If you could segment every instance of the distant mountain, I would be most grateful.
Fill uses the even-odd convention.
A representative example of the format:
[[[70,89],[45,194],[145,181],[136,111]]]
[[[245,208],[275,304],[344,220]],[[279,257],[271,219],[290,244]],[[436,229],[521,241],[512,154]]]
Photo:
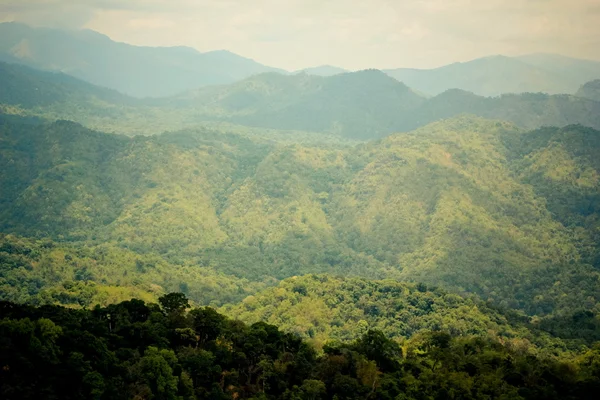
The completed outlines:
[[[577,91],[576,96],[585,98],[600,102],[600,78],[586,83]]]
[[[303,131],[363,140],[383,137],[393,133],[412,130],[432,122],[462,114],[471,114],[483,117],[510,121],[523,128],[534,129],[543,126],[561,126],[579,124],[600,129],[600,103],[586,98],[568,95],[548,95],[539,93],[509,94],[491,98],[478,96],[470,92],[454,89],[428,99],[378,70],[368,70],[325,77],[304,74],[286,75],[275,73],[260,74],[232,84],[206,87],[167,98],[141,100],[123,95],[115,91],[98,87],[63,74],[40,71],[18,65],[0,63],[0,112],[54,119],[69,119],[98,130],[131,134],[154,134],[206,124],[223,123],[247,126],[243,129],[273,129],[281,131]]]
[[[460,90],[449,90],[428,100],[403,84],[394,80],[376,69],[325,77],[303,75],[285,76],[277,74],[267,74],[253,77],[229,86],[205,88],[169,99],[162,106],[182,107],[206,118],[221,118],[236,123],[253,126],[283,129],[295,129],[333,133],[349,137],[365,139],[385,136],[395,132],[412,130],[438,120],[466,113],[488,118],[510,121],[523,128],[534,129],[543,126],[563,126],[576,123],[600,129],[600,103],[569,95],[550,95],[538,93],[508,94],[497,97],[484,97]]]
[[[600,61],[573,58],[560,55],[552,54],[537,53],[535,54],[524,55],[515,58],[533,66],[549,71],[558,75],[564,79],[568,80],[574,84],[580,85],[585,82],[596,79],[600,79]]]
[[[339,67],[328,65],[323,65],[321,66],[307,68],[294,72],[297,73],[305,73],[310,75],[325,76],[331,76],[343,73],[350,72],[347,70]]]
[[[449,89],[461,89],[485,96],[495,96],[505,93],[544,92],[549,94],[568,93],[574,93],[580,85],[589,80],[600,77],[600,62],[574,59],[560,56],[546,55],[533,55],[518,57],[507,57],[501,55],[481,58],[462,63],[456,63],[434,69],[425,70],[404,68],[387,70],[385,72],[396,79],[403,82],[412,88],[431,95],[437,95]]]
[[[258,73],[270,71],[284,71],[262,65],[254,61],[226,51],[217,51],[202,53],[188,47],[143,47],[115,42],[106,36],[93,31],[67,31],[45,28],[33,28],[17,23],[1,23],[0,28],[0,60],[25,64],[36,68],[64,72],[97,85],[111,88],[130,95],[141,97],[151,96],[156,97],[171,95],[205,85],[222,84],[230,83]]]
[[[131,98],[114,90],[99,87],[59,72],[48,72],[38,70],[21,65],[0,62],[0,104],[17,105],[25,108],[42,107],[47,107],[68,102],[78,103],[80,107],[90,103],[133,104],[137,103],[136,99]]]
[[[148,133],[144,126],[140,126],[148,107],[143,107],[143,101],[120,93],[114,90],[96,86],[60,72],[41,71],[18,64],[9,64],[0,62],[0,114],[10,114],[33,117],[40,117],[51,120],[65,119],[79,122],[93,128],[101,128],[105,131],[117,131],[123,133]],[[133,132],[124,130],[130,118],[137,122],[132,126]],[[158,122],[152,121],[153,126]]]
[[[486,118],[498,119],[512,122],[523,128],[534,129],[543,126],[563,126],[573,124],[580,124],[600,129],[600,103],[591,100],[570,95],[550,95],[539,93],[505,94],[498,97],[482,97],[469,92],[453,89],[430,99],[412,115],[412,123],[415,128],[437,120],[448,118],[464,113],[471,114]]]
[[[291,129],[332,133],[344,136],[363,139],[384,136],[392,132],[405,130],[408,115],[425,102],[425,98],[417,94],[405,85],[376,70],[365,70],[357,72],[341,74],[329,77],[322,77],[304,74],[287,76],[273,73],[258,75],[228,86],[203,88],[166,100],[162,105],[188,108],[209,118],[219,117],[232,122],[253,126],[283,129]]]

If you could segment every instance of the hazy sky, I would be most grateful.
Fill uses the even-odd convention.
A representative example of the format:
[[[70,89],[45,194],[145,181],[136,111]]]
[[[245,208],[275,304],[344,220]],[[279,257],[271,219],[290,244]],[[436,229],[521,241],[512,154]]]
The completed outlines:
[[[103,33],[115,40],[133,44],[158,46],[187,45],[202,51],[226,49],[266,64],[291,70],[324,64],[331,64],[351,69],[409,67],[432,67],[494,54],[516,55],[533,52],[557,53],[583,58],[600,59],[600,0],[376,0],[364,1],[342,0],[60,0],[0,0],[0,21],[23,21],[32,25],[92,29]]]

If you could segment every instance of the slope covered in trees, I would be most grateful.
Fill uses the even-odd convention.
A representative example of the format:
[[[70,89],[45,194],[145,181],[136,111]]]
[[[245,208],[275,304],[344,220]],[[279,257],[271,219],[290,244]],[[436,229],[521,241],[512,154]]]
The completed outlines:
[[[2,300],[39,305],[46,304],[61,304],[71,307],[89,307],[96,304],[106,305],[136,297],[152,302],[159,296],[169,291],[183,291],[198,304],[221,305],[226,302],[235,303],[265,287],[270,282],[256,282],[221,273],[210,267],[200,266],[190,260],[166,260],[158,255],[135,252],[113,244],[83,244],[57,243],[48,239],[38,240],[0,234],[0,291]]]
[[[267,140],[203,131],[130,138],[94,132],[67,121],[38,125],[5,120],[1,126],[2,143],[1,230],[26,237],[48,238],[78,246],[121,249],[128,254],[127,270],[136,268],[132,253],[156,256],[163,272],[171,265],[200,266],[209,274],[233,277],[233,288],[240,279],[271,285],[275,280],[310,273],[328,273],[416,281],[445,287],[452,291],[475,293],[503,307],[520,309],[532,315],[562,315],[566,317],[580,309],[597,313],[598,293],[598,198],[597,131],[579,126],[523,132],[506,123],[465,117],[433,124],[411,133],[394,135],[377,142],[351,147],[280,144]],[[181,282],[148,275],[144,282],[158,285],[157,291],[175,288]],[[222,299],[215,289],[216,303],[238,299],[250,293],[226,290]],[[63,280],[75,281],[76,269],[68,266]],[[195,285],[193,300],[207,301]],[[565,200],[555,200],[554,193],[561,193]],[[112,277],[106,285],[120,285]],[[35,267],[29,274],[37,278]],[[89,272],[95,276],[93,263]]]
[[[418,127],[430,122],[466,113],[486,118],[498,119],[511,122],[524,129],[534,129],[545,126],[554,126],[561,127],[572,124],[580,124],[598,129],[600,128],[600,103],[587,99],[570,95],[548,95],[539,93],[508,94],[497,97],[488,98],[477,96],[472,93],[459,90],[450,90],[431,99],[418,110],[413,117],[415,121],[414,128]]]
[[[582,315],[571,321],[570,331],[554,331],[567,339],[563,341],[541,332],[540,326],[547,328],[557,321],[546,321],[533,323],[526,317],[513,313],[504,314],[480,301],[476,296],[462,297],[440,289],[422,284],[403,283],[391,280],[374,281],[361,278],[346,278],[323,275],[308,275],[285,279],[277,286],[248,297],[238,304],[225,306],[221,310],[226,314],[248,323],[265,322],[276,325],[284,331],[299,335],[318,347],[330,340],[348,342],[359,338],[370,329],[379,330],[389,338],[396,340],[417,336],[427,331],[443,331],[459,336],[477,335],[493,337],[516,345],[526,343],[531,351],[555,355],[600,339],[597,322]]]
[[[160,306],[136,299],[103,308],[97,307],[92,310],[74,310],[51,306],[36,308],[0,302],[0,394],[6,400],[48,398],[75,399],[83,398],[110,399],[150,398],[163,399],[405,399],[458,398],[481,399],[497,398],[524,399],[556,398],[565,399],[592,399],[600,388],[598,365],[598,349],[589,349],[558,359],[537,354],[529,349],[525,342],[501,340],[484,336],[455,336],[443,331],[424,332],[408,340],[392,341],[376,330],[369,330],[352,343],[326,345],[321,354],[295,335],[280,332],[277,327],[262,322],[249,325],[227,319],[210,308],[196,308],[186,312],[189,307],[187,299],[178,292],[159,298]]]

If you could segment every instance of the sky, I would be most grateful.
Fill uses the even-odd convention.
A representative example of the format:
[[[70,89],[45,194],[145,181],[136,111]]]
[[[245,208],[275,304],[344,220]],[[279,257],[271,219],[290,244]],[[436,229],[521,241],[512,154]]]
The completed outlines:
[[[105,34],[114,40],[138,45],[159,46],[185,45],[204,51],[225,49],[271,66],[292,70],[326,64],[334,65],[352,70],[371,68],[432,68],[451,63],[495,54],[514,55],[541,52],[591,59],[600,59],[600,0],[252,0],[0,0],[0,21],[20,21],[31,25],[75,29],[88,28]]]

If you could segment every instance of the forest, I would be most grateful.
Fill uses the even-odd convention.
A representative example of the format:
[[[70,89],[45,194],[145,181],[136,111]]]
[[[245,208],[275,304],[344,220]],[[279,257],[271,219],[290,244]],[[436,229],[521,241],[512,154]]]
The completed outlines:
[[[295,335],[282,332],[275,326],[262,322],[249,325],[228,318],[209,307],[190,308],[188,299],[182,293],[170,293],[158,298],[158,304],[135,299],[104,307],[82,310],[51,306],[34,307],[0,302],[0,358],[2,365],[0,392],[4,399],[237,399],[490,399],[593,399],[600,388],[600,348],[596,347],[569,359],[558,360],[537,355],[529,350],[526,341],[500,342],[484,336],[454,335],[441,330],[425,332],[400,342],[389,339],[381,331],[369,329],[352,342],[326,344],[320,352]]]

